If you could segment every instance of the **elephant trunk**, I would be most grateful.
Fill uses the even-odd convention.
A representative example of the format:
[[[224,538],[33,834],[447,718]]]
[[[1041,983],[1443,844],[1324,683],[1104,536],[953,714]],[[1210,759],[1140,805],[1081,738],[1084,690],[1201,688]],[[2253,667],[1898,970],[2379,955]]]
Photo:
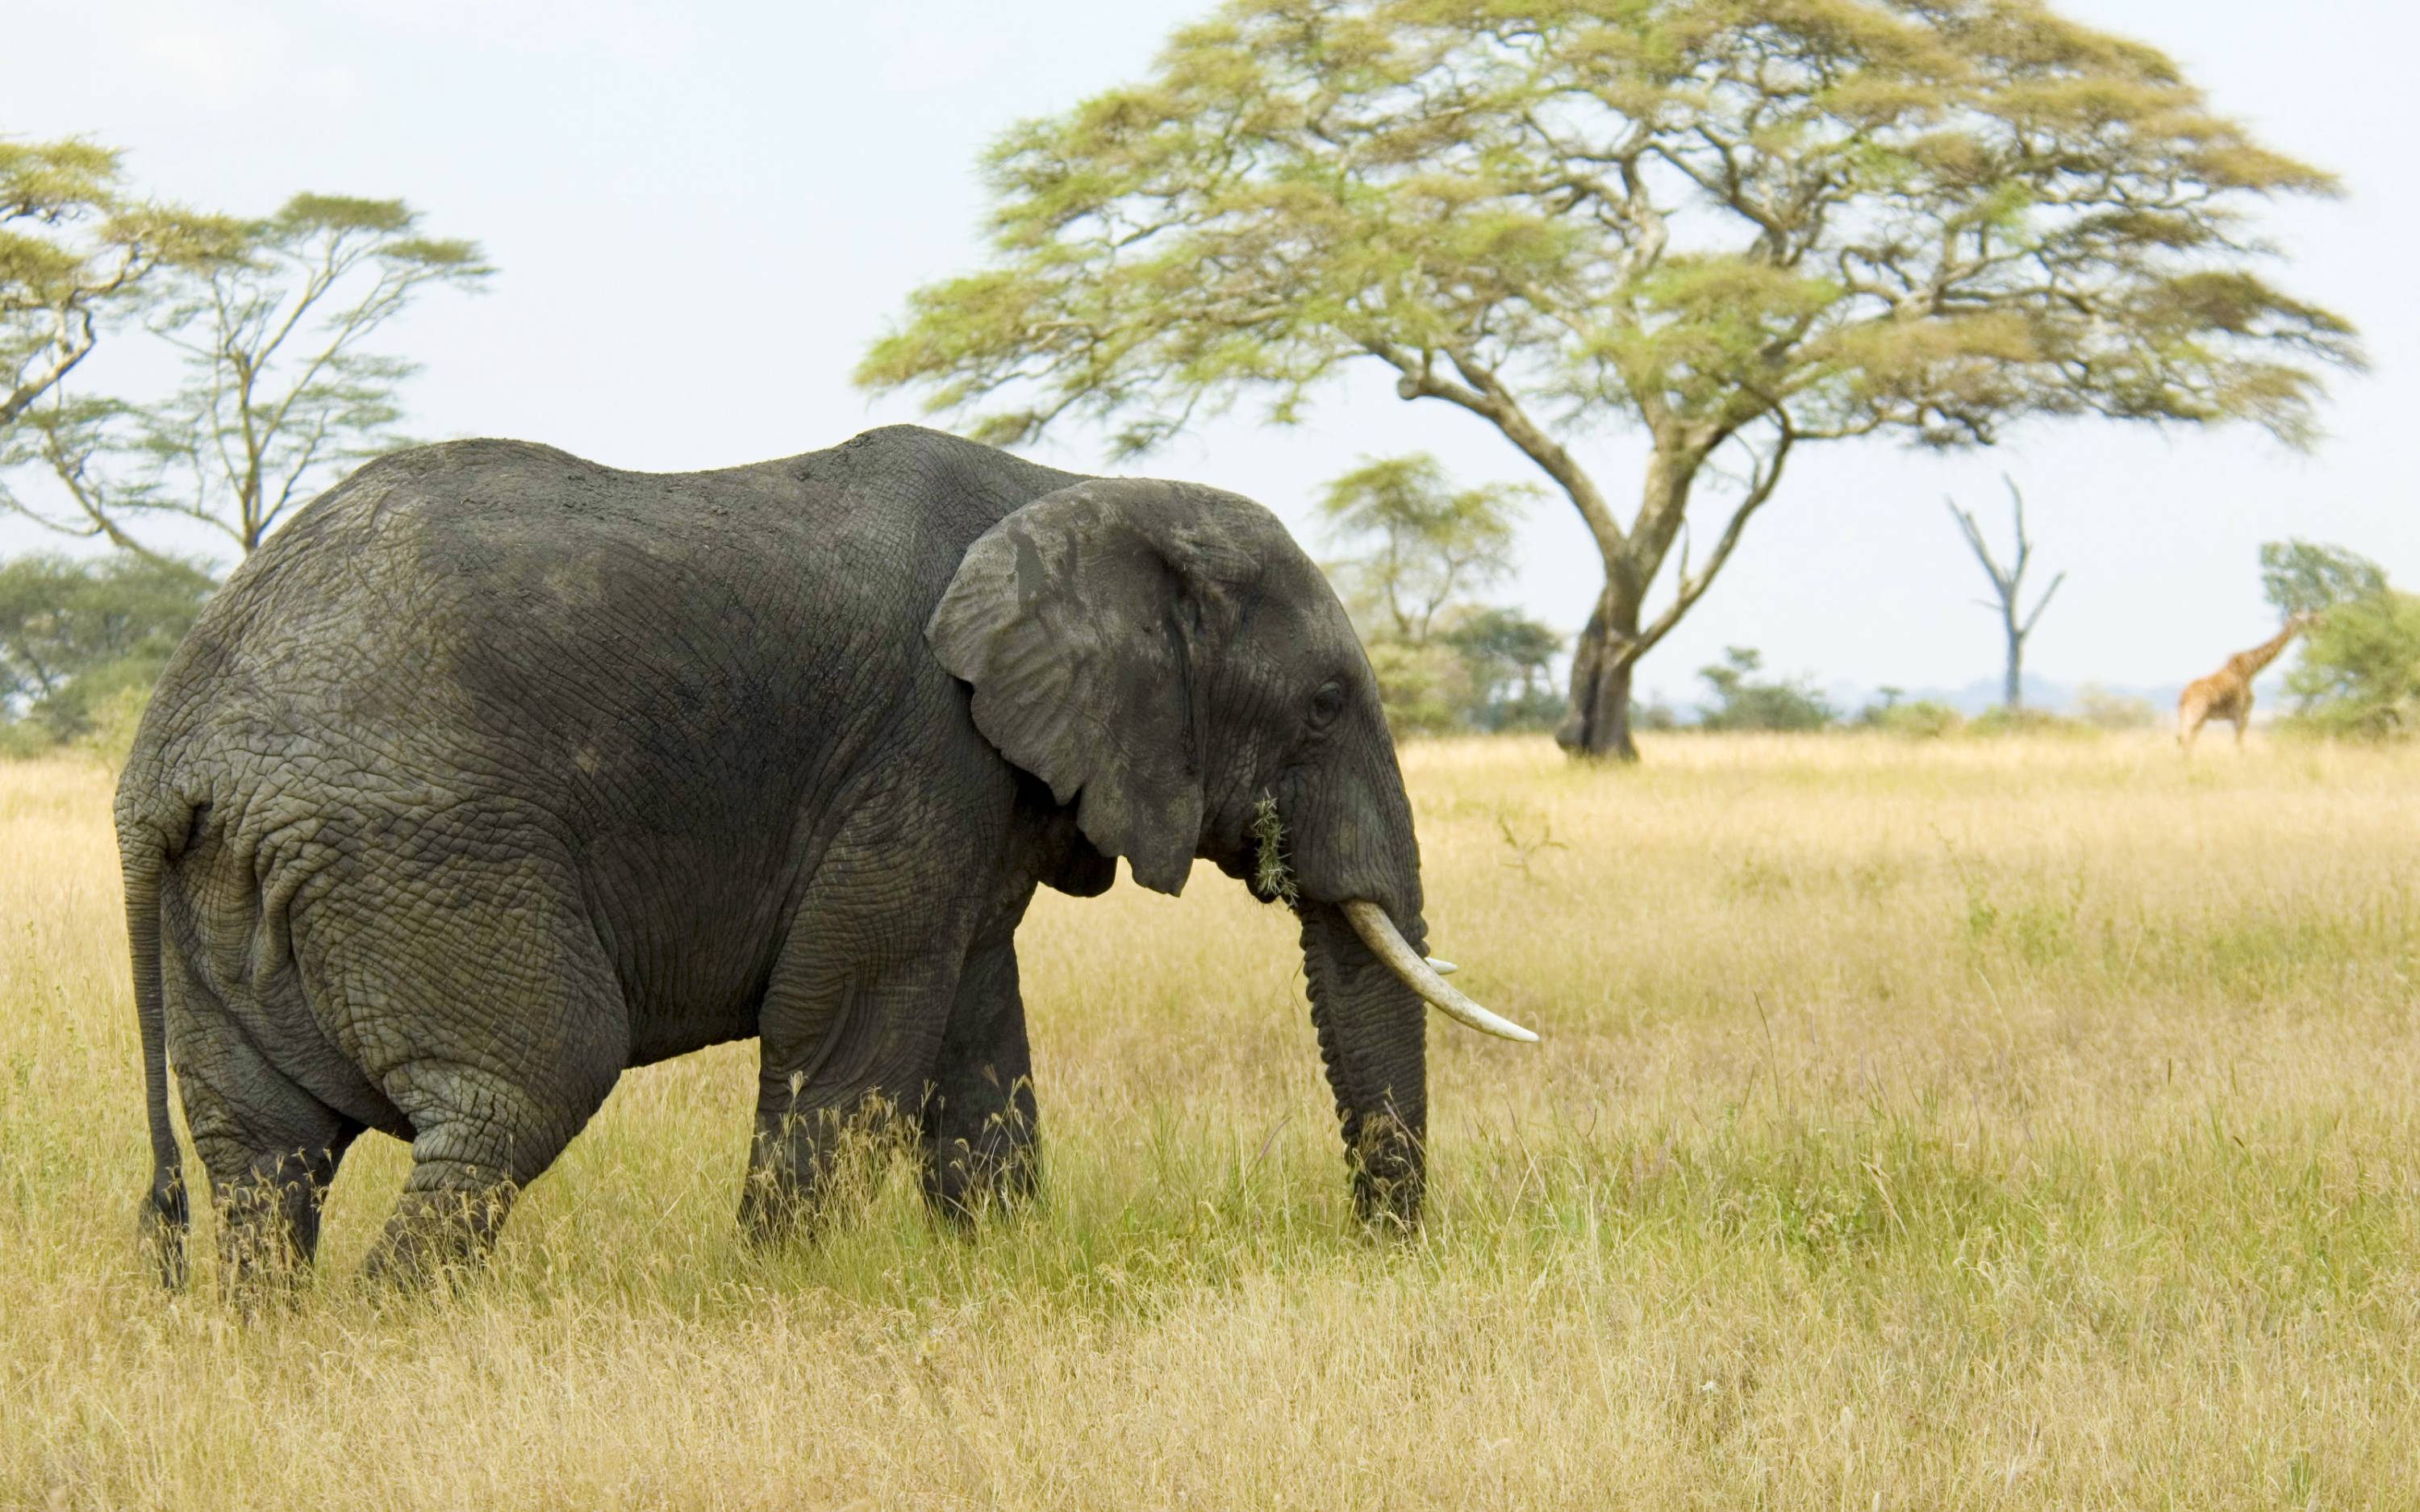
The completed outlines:
[[[1390,1220],[1407,1227],[1417,1222],[1423,1196],[1426,1120],[1425,1054],[1426,1004],[1372,950],[1340,905],[1305,899],[1298,906],[1309,994],[1322,1056],[1335,1098],[1353,1177],[1357,1212],[1366,1221]]]

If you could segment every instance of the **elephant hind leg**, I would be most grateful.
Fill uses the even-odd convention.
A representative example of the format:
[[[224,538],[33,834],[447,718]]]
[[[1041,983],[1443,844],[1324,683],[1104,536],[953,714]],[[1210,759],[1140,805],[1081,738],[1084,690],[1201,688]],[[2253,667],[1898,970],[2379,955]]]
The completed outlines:
[[[292,1280],[311,1265],[316,1256],[324,1197],[346,1151],[364,1126],[337,1119],[314,1134],[254,1155],[240,1173],[220,1186],[223,1262],[233,1287],[244,1292],[258,1279]]]
[[[249,1305],[271,1285],[291,1283],[316,1255],[322,1201],[347,1149],[364,1128],[297,1084],[267,1057],[228,1011],[218,991],[196,966],[193,953],[172,935],[163,942],[163,972],[173,1011],[168,1016],[169,1046],[189,1129],[209,1180],[217,1214],[223,1288]]]
[[[383,1085],[411,1121],[413,1165],[396,1207],[365,1267],[370,1277],[414,1285],[473,1269],[485,1258],[520,1190],[547,1169],[605,1101],[622,1070],[628,1035],[619,1013],[597,1008],[590,1030],[568,1037],[542,1033],[535,1038],[560,1047],[560,1054],[521,1065],[491,1044],[470,1059],[438,1054],[408,1060],[388,1074]]]
[[[319,1010],[409,1133],[413,1165],[396,1207],[365,1265],[371,1276],[412,1284],[476,1265],[485,1257],[518,1193],[545,1171],[604,1102],[628,1060],[629,1019],[613,966],[563,875],[524,851],[504,863],[464,854],[413,856],[371,886],[355,882],[327,892],[297,931]]]
[[[393,1213],[365,1264],[365,1274],[374,1280],[413,1286],[453,1277],[475,1269],[486,1257],[527,1178],[517,1176],[510,1154],[475,1138],[464,1139],[453,1125],[442,1123],[413,1140],[413,1166]]]
[[[192,1047],[179,1059],[179,1087],[197,1153],[209,1174],[218,1222],[223,1288],[247,1302],[271,1285],[290,1283],[310,1266],[316,1255],[323,1199],[348,1148],[363,1129],[290,1082],[245,1041],[230,1036],[230,1041]]]

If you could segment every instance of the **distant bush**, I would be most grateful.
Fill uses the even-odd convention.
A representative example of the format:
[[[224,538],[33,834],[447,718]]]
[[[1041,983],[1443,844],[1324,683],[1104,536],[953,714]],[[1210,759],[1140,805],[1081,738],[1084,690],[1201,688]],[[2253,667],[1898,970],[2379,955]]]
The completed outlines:
[[[131,750],[141,720],[150,702],[160,668],[156,665],[128,662],[115,665],[84,700],[79,728],[69,743],[76,748],[96,754],[114,766],[121,765]]]
[[[196,566],[129,554],[99,559],[29,556],[0,564],[0,753],[27,754],[73,743],[123,752],[156,677],[214,589],[210,578]]]
[[[1418,645],[1398,640],[1374,639],[1365,648],[1379,686],[1382,707],[1390,729],[1398,737],[1442,733],[1466,728],[1466,716],[1472,698],[1466,663],[1443,643]]]
[[[1966,725],[1963,717],[1950,705],[1929,700],[1872,705],[1861,712],[1858,723],[1904,739],[1938,739],[1958,733]]]
[[[1838,714],[1809,685],[1794,680],[1759,680],[1751,675],[1761,668],[1761,654],[1752,648],[1731,647],[1726,650],[1724,663],[1702,668],[1699,673],[1714,694],[1715,703],[1700,715],[1699,727],[1712,731],[1760,731],[1787,732],[1823,729],[1834,723]]]
[[[2075,702],[2074,717],[2100,730],[2117,732],[2149,728],[2157,722],[2158,715],[2150,701],[2140,697],[2118,694],[2094,684],[2087,684],[2080,691]]]
[[[57,742],[49,731],[29,722],[15,720],[0,720],[0,760],[26,759],[49,753],[56,748]]]
[[[2072,718],[2041,710],[2025,708],[2011,709],[2004,705],[1988,710],[1966,724],[1966,732],[1977,736],[1989,737],[2021,734],[2043,734],[2088,738],[2101,733],[2096,726],[2078,718]]]
[[[2406,739],[2420,733],[2420,596],[2384,588],[2327,609],[2323,619],[2307,631],[2304,656],[2287,677],[2287,692],[2299,702],[2289,724],[2306,733],[2376,740]]]
[[[1568,700],[1552,687],[1547,671],[1561,648],[1561,635],[1509,608],[1483,608],[1461,613],[1435,638],[1461,658],[1468,695],[1460,717],[1472,728],[1498,732],[1540,731],[1555,729],[1567,711]]]
[[[1500,733],[1548,733],[1559,727],[1570,708],[1567,696],[1551,688],[1512,693],[1481,707],[1480,728]]]

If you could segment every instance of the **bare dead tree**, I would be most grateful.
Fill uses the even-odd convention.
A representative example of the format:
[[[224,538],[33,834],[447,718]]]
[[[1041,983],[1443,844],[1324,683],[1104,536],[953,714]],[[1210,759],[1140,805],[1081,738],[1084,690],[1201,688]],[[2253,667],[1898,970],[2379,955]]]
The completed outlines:
[[[2024,645],[2066,574],[2062,571],[2054,578],[2029,613],[2020,616],[2023,579],[2030,562],[2033,546],[2025,531],[2024,499],[2014,481],[2004,474],[2004,482],[2011,497],[2015,534],[2015,555],[2004,569],[1988,546],[1972,513],[1960,508],[1952,498],[1944,499],[1966,541],[1994,586],[1996,601],[1976,601],[2001,615],[2006,641],[2005,704],[2012,710],[2022,709],[2022,668]]]

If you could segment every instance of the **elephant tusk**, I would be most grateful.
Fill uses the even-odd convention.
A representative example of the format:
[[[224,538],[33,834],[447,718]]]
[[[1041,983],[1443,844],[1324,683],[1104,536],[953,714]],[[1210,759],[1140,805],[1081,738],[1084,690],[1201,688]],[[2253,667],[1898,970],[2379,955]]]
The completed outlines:
[[[1440,973],[1408,945],[1380,904],[1365,900],[1351,900],[1341,907],[1361,939],[1407,987],[1449,1016],[1469,1027],[1501,1038],[1533,1043],[1540,1037],[1533,1031],[1490,1012],[1447,983]]]
[[[1425,958],[1428,965],[1441,977],[1453,975],[1459,968],[1455,963],[1436,957],[1431,956]]]

